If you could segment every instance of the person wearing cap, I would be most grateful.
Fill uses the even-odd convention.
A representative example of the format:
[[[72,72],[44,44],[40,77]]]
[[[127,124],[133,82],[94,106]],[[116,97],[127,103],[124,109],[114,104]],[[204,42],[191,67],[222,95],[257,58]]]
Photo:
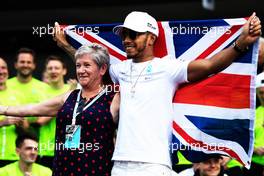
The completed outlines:
[[[213,155],[209,157],[204,161],[199,163],[195,163],[193,167],[185,170],[179,173],[179,176],[228,176],[228,175],[224,173],[224,169],[222,165],[222,159],[221,155]]]
[[[178,87],[181,83],[198,81],[218,72],[224,69],[232,63],[235,58],[247,51],[248,46],[255,42],[259,37],[261,33],[261,27],[259,18],[253,13],[244,26],[242,33],[232,46],[216,54],[210,59],[204,59],[193,61],[181,61],[177,59],[169,59],[169,57],[161,59],[154,56],[154,45],[159,35],[159,31],[157,21],[146,12],[133,11],[127,15],[123,25],[119,25],[114,28],[113,32],[121,37],[122,41],[128,60],[110,66],[109,72],[113,82],[120,85],[120,98],[119,121],[116,143],[113,157],[114,165],[111,176],[142,176],[165,175],[167,176],[175,174],[171,169],[172,165],[171,161],[169,148],[172,131],[171,127],[173,115],[173,110],[172,99]],[[68,44],[64,35],[60,32],[54,33],[54,40],[57,41],[57,45],[73,55],[74,49]],[[57,30],[59,28],[58,24],[54,24]]]
[[[257,92],[257,96],[260,102],[260,105],[256,110],[255,126],[254,131],[255,136],[254,145],[254,153],[253,153],[251,166],[249,170],[244,169],[245,175],[263,176],[264,174],[264,72],[263,72],[257,75],[256,84]]]
[[[131,175],[172,175],[171,166],[170,153],[168,147],[170,143],[172,132],[170,128],[173,116],[172,101],[173,96],[179,84],[187,82],[194,82],[205,78],[222,70],[231,64],[233,60],[245,51],[247,47],[258,39],[261,32],[260,27],[261,27],[259,19],[253,13],[245,25],[242,33],[236,41],[234,45],[222,51],[215,55],[210,59],[204,59],[196,61],[186,62],[175,59],[162,59],[154,57],[154,45],[159,33],[157,22],[155,19],[145,12],[131,12],[126,18],[123,25],[116,26],[112,31],[121,37],[128,60],[110,67],[110,72],[113,82],[120,85],[120,106],[119,117],[120,117],[116,142],[113,158],[115,162],[112,172],[112,176],[121,176],[125,172]]]

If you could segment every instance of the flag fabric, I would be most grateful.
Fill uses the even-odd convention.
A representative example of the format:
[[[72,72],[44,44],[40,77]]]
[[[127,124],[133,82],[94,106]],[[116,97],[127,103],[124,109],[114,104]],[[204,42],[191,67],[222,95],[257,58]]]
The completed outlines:
[[[175,153],[180,150],[185,157],[192,162],[199,162],[206,158],[209,154],[222,154],[230,156],[238,161],[245,166],[249,167],[253,150],[253,135],[255,111],[255,80],[258,49],[258,44],[257,42],[250,47],[248,52],[235,60],[228,68],[217,74],[209,76],[207,79],[196,83],[182,85],[176,92],[173,101],[175,114],[172,126],[173,127],[172,142],[170,149]],[[187,60],[207,59],[222,50],[230,46],[241,33],[243,24],[246,22],[247,18],[238,18],[235,19],[197,20],[189,21],[166,21],[158,22],[159,30],[159,36],[154,47],[154,52],[156,57],[164,58],[168,56],[176,59]],[[75,48],[77,48],[84,44],[94,42],[102,44],[108,48],[111,58],[111,65],[127,59],[120,38],[112,32],[113,27],[119,24],[97,24],[95,25],[68,25],[63,27],[66,32],[66,37]],[[177,155],[173,154],[174,158]]]

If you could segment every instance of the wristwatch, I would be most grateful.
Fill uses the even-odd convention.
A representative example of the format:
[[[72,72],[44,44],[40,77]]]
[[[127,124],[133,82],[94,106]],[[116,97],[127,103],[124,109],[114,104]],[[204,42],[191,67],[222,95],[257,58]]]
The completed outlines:
[[[234,49],[236,51],[241,54],[242,54],[246,53],[249,49],[249,47],[248,46],[244,48],[240,48],[242,47],[238,46],[236,40],[232,45],[232,46]]]

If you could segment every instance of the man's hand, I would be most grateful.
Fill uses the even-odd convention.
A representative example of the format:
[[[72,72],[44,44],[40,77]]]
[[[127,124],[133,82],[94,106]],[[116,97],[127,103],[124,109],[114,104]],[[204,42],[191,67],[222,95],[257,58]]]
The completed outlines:
[[[67,83],[70,87],[70,90],[75,90],[77,88],[78,82],[76,79],[69,79],[67,82]]]
[[[1,126],[5,126],[14,125],[18,126],[22,124],[23,122],[23,118],[19,117],[12,117],[8,116],[1,122]]]
[[[244,49],[249,46],[249,45],[253,43],[260,37],[261,33],[261,22],[259,18],[257,17],[255,11],[250,17],[246,23],[243,28],[243,30],[241,34],[237,40],[237,44],[240,48]]]
[[[264,147],[258,147],[254,149],[254,153],[255,153],[260,156],[263,156],[264,154]]]
[[[61,29],[59,23],[57,22],[55,22],[54,26],[55,30],[53,36],[53,40],[56,41],[58,46],[62,48],[64,48],[69,46],[71,45],[67,42],[65,34],[63,29]]]
[[[60,28],[60,26],[58,22],[55,22],[54,26],[55,30],[53,36],[53,40],[57,42],[57,45],[65,51],[66,51],[69,56],[74,60],[72,61],[76,61],[74,59],[74,55],[76,51],[76,49],[71,46],[66,39],[65,31],[64,30]]]
[[[231,158],[227,156],[222,156],[223,159],[222,160],[221,164],[225,169],[229,169],[227,168],[227,164],[231,159]]]

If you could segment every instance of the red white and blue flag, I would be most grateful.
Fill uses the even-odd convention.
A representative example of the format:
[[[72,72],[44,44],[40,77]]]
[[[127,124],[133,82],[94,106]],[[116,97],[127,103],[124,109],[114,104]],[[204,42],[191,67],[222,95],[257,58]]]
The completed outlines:
[[[175,117],[173,123],[173,139],[172,150],[181,149],[182,154],[191,162],[199,162],[206,158],[206,154],[224,154],[236,159],[245,166],[249,167],[253,150],[253,135],[255,111],[255,80],[258,49],[257,43],[255,43],[246,54],[236,59],[234,63],[225,70],[202,81],[195,83],[183,85],[179,88],[174,97],[173,101],[175,112]],[[183,21],[169,21],[159,22],[159,36],[155,46],[155,57],[162,57],[169,55],[174,56],[178,59],[187,60],[207,59],[225,48],[229,47],[241,33],[243,24],[247,21],[244,17],[235,19]],[[126,54],[124,51],[120,38],[112,32],[113,27],[119,24],[99,24],[95,25],[74,25],[64,26],[68,38],[71,44],[77,48],[83,44],[94,42],[105,45],[109,50],[111,57],[111,63],[117,63],[126,59]]]

